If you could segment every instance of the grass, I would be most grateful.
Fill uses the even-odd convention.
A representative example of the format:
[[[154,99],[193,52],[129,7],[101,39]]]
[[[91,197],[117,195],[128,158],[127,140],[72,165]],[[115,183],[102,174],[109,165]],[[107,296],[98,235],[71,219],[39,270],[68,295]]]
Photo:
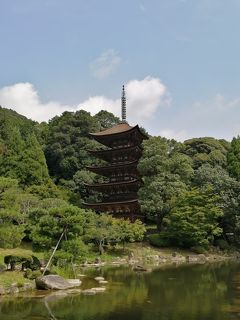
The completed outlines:
[[[19,247],[11,249],[6,249],[0,248],[0,264],[4,265],[4,257],[8,255],[14,255],[21,256],[34,255],[41,259],[43,258],[43,253],[39,252],[33,252],[30,244],[24,244],[20,247]],[[0,286],[7,287],[8,287],[13,283],[17,283],[19,287],[23,285],[25,283],[29,283],[30,280],[23,277],[23,272],[19,271],[6,271],[1,273],[0,274]]]
[[[29,283],[30,281],[30,280],[23,277],[23,273],[19,271],[8,271],[0,273],[0,286],[7,288],[8,287],[13,283],[17,283],[18,288],[19,287],[23,286],[24,283]]]

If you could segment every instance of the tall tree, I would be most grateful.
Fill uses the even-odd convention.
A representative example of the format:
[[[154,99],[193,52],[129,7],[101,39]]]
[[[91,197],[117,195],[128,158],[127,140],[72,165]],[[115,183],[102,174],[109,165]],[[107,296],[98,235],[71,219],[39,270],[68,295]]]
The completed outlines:
[[[193,173],[192,167],[188,157],[174,151],[174,146],[176,143],[160,137],[153,137],[144,142],[144,150],[142,159],[140,161],[138,168],[143,177],[144,182],[144,186],[140,189],[139,194],[140,202],[142,211],[149,217],[155,218],[159,230],[161,230],[163,218],[170,212],[177,198],[187,187],[186,182],[189,180]]]
[[[210,244],[213,244],[214,238],[220,236],[223,230],[219,226],[219,220],[223,213],[219,203],[220,198],[214,194],[214,192],[209,188],[202,191],[194,189],[184,192],[177,201],[174,208],[168,216],[166,220],[167,227],[166,228],[165,234],[169,239],[171,244],[183,247],[202,246],[206,247]]]
[[[74,113],[72,112],[64,112],[61,116],[53,118],[49,123],[49,130],[45,153],[50,174],[55,177],[58,181],[62,178],[71,181],[75,173],[79,170],[85,169],[86,165],[91,164],[91,158],[88,152],[88,149],[93,149],[96,144],[89,136],[89,132],[94,132],[98,130],[98,124],[95,118],[91,116],[88,112],[81,110]]]
[[[227,156],[227,162],[228,168],[230,175],[238,180],[240,180],[240,136],[236,137],[234,137],[231,143],[230,149]]]

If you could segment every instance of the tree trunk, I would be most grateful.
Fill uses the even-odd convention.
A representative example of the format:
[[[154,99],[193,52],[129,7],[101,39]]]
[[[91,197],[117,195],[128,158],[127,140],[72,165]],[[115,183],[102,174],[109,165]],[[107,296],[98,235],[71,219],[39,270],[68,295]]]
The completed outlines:
[[[99,253],[101,256],[104,252],[103,243],[101,240],[99,243]]]
[[[160,233],[162,230],[162,224],[164,216],[163,213],[158,213],[157,216],[157,222],[156,220],[157,225],[157,229]]]

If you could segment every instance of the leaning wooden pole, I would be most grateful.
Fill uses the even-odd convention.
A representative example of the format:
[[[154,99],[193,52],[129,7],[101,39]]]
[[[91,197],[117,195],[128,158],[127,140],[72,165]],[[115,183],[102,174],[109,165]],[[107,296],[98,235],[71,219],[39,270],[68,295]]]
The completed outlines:
[[[50,265],[52,259],[61,241],[66,230],[67,229],[64,229],[54,249],[51,255],[45,268],[43,272],[43,277],[45,274],[45,273]]]

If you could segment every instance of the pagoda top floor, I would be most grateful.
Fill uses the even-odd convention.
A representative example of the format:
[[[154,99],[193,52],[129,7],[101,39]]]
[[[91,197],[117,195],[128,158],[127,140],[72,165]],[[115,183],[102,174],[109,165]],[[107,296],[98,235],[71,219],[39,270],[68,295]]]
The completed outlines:
[[[137,125],[133,127],[126,123],[120,123],[111,128],[95,133],[91,133],[90,135],[97,141],[102,144],[106,146],[114,149],[117,148],[123,148],[130,147],[136,145],[140,145],[144,139],[147,139],[147,135],[143,134],[138,125]]]

